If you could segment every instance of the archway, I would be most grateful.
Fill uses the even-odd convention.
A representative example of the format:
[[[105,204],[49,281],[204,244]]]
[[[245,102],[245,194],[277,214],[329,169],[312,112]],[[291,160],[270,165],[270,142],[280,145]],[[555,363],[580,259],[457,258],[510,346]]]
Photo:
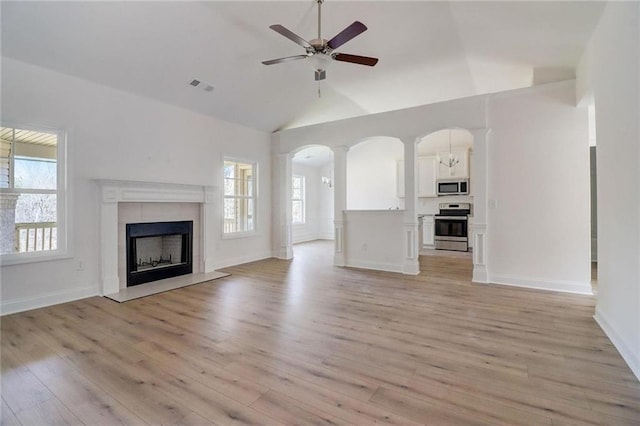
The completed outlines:
[[[291,240],[295,254],[295,245],[320,240],[333,240],[334,199],[333,184],[333,152],[329,147],[321,145],[308,145],[295,151],[291,158],[291,195],[288,200],[289,210],[291,214]],[[330,246],[325,246],[331,251]]]

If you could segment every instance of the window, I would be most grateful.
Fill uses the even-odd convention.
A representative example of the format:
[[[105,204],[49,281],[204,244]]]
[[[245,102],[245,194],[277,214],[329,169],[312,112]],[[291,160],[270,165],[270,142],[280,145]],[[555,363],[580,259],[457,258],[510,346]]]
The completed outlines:
[[[255,231],[255,164],[225,160],[224,165],[224,218],[223,233],[228,234]]]
[[[64,187],[64,174],[62,157],[64,140],[60,132],[50,131],[41,131],[12,127],[0,127],[0,211],[0,252],[3,256],[3,263],[19,254],[38,252],[59,253],[65,248],[63,209],[64,193],[59,189]]]
[[[300,176],[294,175],[292,179],[292,220],[293,224],[305,224],[305,176]]]

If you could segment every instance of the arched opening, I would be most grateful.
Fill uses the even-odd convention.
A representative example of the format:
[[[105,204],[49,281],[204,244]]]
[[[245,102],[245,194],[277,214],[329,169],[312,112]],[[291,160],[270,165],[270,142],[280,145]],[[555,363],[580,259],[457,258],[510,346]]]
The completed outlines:
[[[472,178],[474,137],[467,129],[447,128],[430,133],[419,140],[417,147],[417,171],[418,179],[417,194],[418,198],[417,209],[419,224],[419,236],[420,270],[435,273],[442,268],[457,269],[460,279],[467,279],[471,277],[473,266],[472,252],[473,248],[473,211],[475,186]]]
[[[357,143],[350,148],[347,154],[347,210],[371,210],[404,209],[404,178],[402,166],[404,158],[404,145],[400,139],[386,136],[379,136],[366,139]]]

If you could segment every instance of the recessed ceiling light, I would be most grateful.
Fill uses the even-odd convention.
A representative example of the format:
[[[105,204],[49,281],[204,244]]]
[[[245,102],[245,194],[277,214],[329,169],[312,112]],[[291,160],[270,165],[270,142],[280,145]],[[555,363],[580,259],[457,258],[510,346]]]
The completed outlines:
[[[207,84],[204,89],[205,91],[210,92],[214,90],[214,86],[213,86],[209,84]]]
[[[199,85],[200,83],[200,81],[196,79],[195,79],[190,82],[191,87],[192,86],[195,87]]]

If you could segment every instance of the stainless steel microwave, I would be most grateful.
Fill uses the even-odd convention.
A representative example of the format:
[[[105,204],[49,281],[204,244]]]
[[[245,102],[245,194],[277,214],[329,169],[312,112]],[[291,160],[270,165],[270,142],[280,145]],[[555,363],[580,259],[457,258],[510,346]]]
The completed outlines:
[[[454,195],[465,195],[469,194],[469,179],[437,179],[437,196]]]

